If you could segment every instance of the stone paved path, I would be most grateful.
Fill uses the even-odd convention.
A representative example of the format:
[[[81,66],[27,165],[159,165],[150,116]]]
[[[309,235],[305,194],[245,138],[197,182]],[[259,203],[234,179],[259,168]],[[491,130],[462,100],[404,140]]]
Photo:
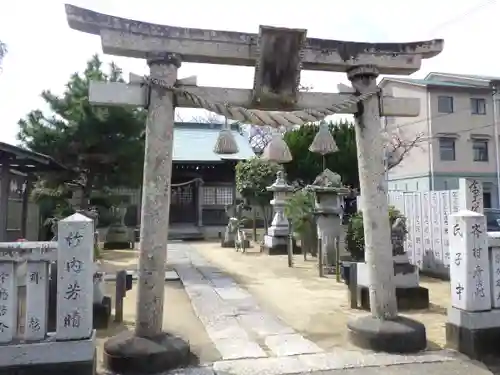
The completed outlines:
[[[224,360],[230,360],[246,358],[280,357],[324,352],[316,344],[308,340],[283,323],[280,319],[262,310],[254,298],[231,278],[212,266],[189,245],[180,243],[173,243],[169,248],[168,262],[174,266],[192,303],[193,309],[200,320],[205,326],[208,334]]]
[[[397,365],[431,363],[441,363],[457,360],[455,354],[447,351],[437,351],[407,356],[339,349],[334,352],[325,352],[314,343],[308,340],[285,324],[277,317],[261,309],[252,295],[242,288],[230,277],[211,265],[198,253],[194,247],[183,243],[170,243],[167,263],[173,265],[182,281],[196,314],[206,328],[207,332],[223,359],[209,366],[177,370],[167,373],[171,375],[277,375],[311,373],[315,372]]]

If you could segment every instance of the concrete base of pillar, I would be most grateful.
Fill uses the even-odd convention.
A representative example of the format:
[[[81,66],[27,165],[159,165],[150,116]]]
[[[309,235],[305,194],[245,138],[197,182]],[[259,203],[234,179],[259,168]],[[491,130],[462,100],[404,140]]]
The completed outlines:
[[[413,353],[421,351],[425,349],[427,345],[425,326],[421,323],[405,317],[400,316],[393,320],[381,320],[370,316],[360,318],[348,323],[348,335],[351,343],[361,348],[379,352],[396,353]]]
[[[275,236],[265,235],[264,238],[264,243],[263,250],[266,254],[271,255],[284,255],[288,254],[288,241],[289,241],[288,237],[279,237]],[[293,246],[293,254],[301,254],[301,249],[297,245],[294,238],[292,242]]]
[[[482,359],[489,356],[500,356],[500,347],[497,342],[500,342],[500,310],[494,310],[483,312],[470,312],[451,307],[448,310],[448,321],[446,324],[446,335],[447,347],[458,351],[468,356],[473,359]]]
[[[0,375],[12,375],[16,374],[29,375],[38,375],[42,374],[59,375],[96,375],[96,371],[97,359],[94,357],[91,361],[79,362],[71,362],[51,364],[45,364],[27,365],[11,367],[0,367]]]
[[[398,310],[401,311],[408,310],[429,309],[429,292],[427,288],[422,287],[418,287],[406,288],[396,288],[396,295]],[[370,309],[369,292],[369,287],[360,286],[358,290],[359,290],[359,300],[362,308],[368,310]]]
[[[133,332],[126,331],[119,334],[109,339],[104,345],[104,363],[108,370],[121,374],[135,374],[139,373],[146,374],[161,373],[176,368],[186,366],[189,364],[191,356],[189,344],[180,338],[166,333],[163,333],[154,338],[144,338],[135,336]]]

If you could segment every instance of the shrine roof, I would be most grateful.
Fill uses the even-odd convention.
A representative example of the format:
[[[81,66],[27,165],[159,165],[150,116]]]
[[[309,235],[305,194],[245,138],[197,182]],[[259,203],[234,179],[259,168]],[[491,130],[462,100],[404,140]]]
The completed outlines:
[[[220,155],[212,152],[222,125],[220,124],[194,123],[175,123],[174,132],[173,162],[220,162],[224,160],[244,160],[256,156],[253,151],[246,136],[239,133],[237,126],[232,126],[232,130],[240,151],[236,154]]]
[[[68,169],[51,157],[46,155],[31,151],[22,147],[11,145],[0,141],[0,166],[3,161],[9,161],[10,169],[22,173],[27,173],[45,171],[59,171]]]
[[[432,79],[433,77],[437,77],[441,76],[446,77],[462,79],[466,79],[474,81],[484,81],[482,82],[498,81],[500,80],[499,76],[480,75],[474,74],[464,74],[454,73],[434,72],[430,72],[426,77],[426,79]]]
[[[462,88],[470,88],[485,89],[484,85],[477,84],[471,83],[471,84],[459,82],[453,82],[437,80],[427,79],[415,79],[395,77],[387,77],[389,78],[384,78],[381,82],[382,87],[384,83],[389,82],[403,83],[413,85],[431,87],[439,87]]]

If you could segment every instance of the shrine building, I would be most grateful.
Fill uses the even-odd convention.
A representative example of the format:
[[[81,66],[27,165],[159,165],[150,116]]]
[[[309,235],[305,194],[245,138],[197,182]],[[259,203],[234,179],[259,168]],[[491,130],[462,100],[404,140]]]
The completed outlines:
[[[239,150],[238,154],[218,155],[213,150],[222,124],[192,123],[175,123],[174,128],[172,186],[170,212],[170,224],[169,233],[171,239],[217,238],[223,232],[228,220],[225,210],[226,206],[233,203],[236,197],[235,174],[235,167],[238,162],[255,156],[246,135],[241,133],[237,125],[233,125],[231,129],[238,145]],[[119,189],[121,195],[128,195],[130,204],[127,214],[126,226],[140,228],[140,208],[141,190]]]

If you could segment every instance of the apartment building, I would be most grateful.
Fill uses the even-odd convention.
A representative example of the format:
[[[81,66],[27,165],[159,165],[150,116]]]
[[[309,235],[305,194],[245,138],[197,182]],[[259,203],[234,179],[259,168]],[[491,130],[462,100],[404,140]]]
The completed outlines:
[[[401,138],[408,139],[422,138],[418,146],[412,149],[400,164],[388,172],[388,187],[392,190],[420,191],[457,189],[460,177],[472,177],[482,181],[484,188],[484,201],[486,207],[499,207],[500,168],[499,145],[500,123],[499,119],[500,95],[495,88],[500,89],[500,77],[444,73],[430,73],[423,79],[416,79],[392,77],[383,79],[380,85],[386,95],[419,98],[421,104],[420,115],[415,118],[385,118],[383,125],[390,133],[397,132]]]

